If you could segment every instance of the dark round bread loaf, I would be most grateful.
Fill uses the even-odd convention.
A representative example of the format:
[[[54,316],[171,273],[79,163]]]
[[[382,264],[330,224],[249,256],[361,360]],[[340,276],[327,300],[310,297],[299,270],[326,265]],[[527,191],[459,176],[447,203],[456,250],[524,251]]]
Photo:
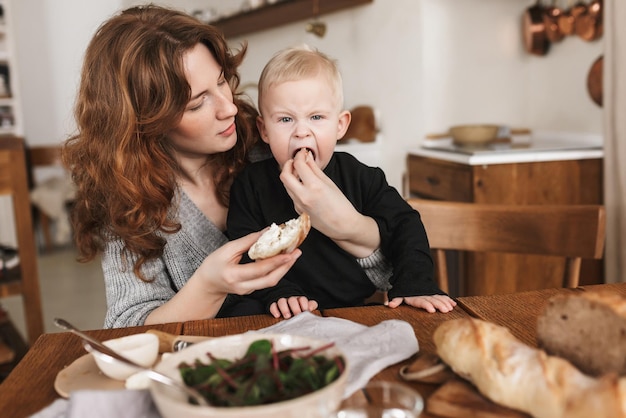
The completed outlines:
[[[565,358],[586,374],[596,376],[612,373],[626,376],[626,298],[616,293],[584,291],[578,294],[558,295],[551,298],[538,318],[537,331],[537,344],[549,354]]]

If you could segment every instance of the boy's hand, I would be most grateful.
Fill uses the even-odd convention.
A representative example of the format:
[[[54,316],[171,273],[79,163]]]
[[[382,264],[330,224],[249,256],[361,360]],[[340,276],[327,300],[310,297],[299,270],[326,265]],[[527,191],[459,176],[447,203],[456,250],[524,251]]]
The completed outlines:
[[[284,164],[280,177],[289,195],[294,203],[295,210],[299,213],[306,212],[310,217],[312,227],[333,240],[343,249],[358,258],[363,258],[368,256],[380,246],[380,236],[377,223],[371,218],[360,214],[337,186],[316,164],[314,160],[305,152],[299,151],[295,157]]]
[[[270,306],[270,312],[276,319],[281,317],[287,319],[294,315],[307,311],[313,311],[318,308],[318,304],[315,300],[310,300],[305,296],[293,296],[288,298],[281,298],[276,302],[272,303]]]
[[[407,304],[414,307],[421,308],[431,313],[437,312],[437,310],[444,313],[452,311],[457,304],[453,299],[446,295],[429,295],[427,296],[397,297],[392,299],[388,302],[388,306],[392,308],[398,307],[403,301]]]
[[[297,153],[293,160],[288,161],[284,166],[280,177],[289,195],[293,200],[295,208],[298,213],[304,212],[308,213],[315,228],[328,237],[336,239],[345,239],[343,230],[354,222],[354,218],[360,215],[334,182],[317,166],[313,158],[309,157],[306,152],[301,151]]]

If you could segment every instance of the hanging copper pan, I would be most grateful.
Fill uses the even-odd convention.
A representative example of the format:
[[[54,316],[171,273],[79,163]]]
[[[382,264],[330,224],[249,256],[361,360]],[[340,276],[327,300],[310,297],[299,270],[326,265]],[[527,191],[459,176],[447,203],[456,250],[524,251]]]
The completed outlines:
[[[547,37],[543,17],[543,8],[540,3],[540,0],[537,0],[535,4],[527,8],[522,17],[522,26],[524,46],[527,52],[536,55],[545,55],[548,51],[550,43]]]
[[[602,0],[593,0],[587,7],[587,12],[577,17],[575,26],[576,34],[581,38],[587,41],[593,41],[600,38],[602,36],[603,28],[603,19],[602,12],[603,14]]]
[[[558,21],[562,11],[557,5],[557,0],[553,0],[552,5],[544,8],[543,19],[545,27],[546,35],[549,41],[553,43],[561,41],[564,37],[564,35],[559,28]]]
[[[577,18],[587,12],[587,5],[579,1],[567,10],[563,11],[559,18],[558,22],[560,31],[565,35],[572,35],[576,33],[576,22]]]
[[[596,59],[592,65],[588,73],[587,80],[587,89],[589,94],[591,98],[598,106],[602,107],[603,103],[603,55],[602,55]]]

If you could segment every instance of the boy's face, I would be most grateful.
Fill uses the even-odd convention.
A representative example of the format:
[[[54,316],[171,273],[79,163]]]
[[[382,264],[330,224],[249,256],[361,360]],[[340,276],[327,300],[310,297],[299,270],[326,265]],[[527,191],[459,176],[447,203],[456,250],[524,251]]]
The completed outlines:
[[[349,112],[341,108],[329,82],[321,76],[271,85],[264,94],[263,101],[260,105],[261,116],[256,121],[263,140],[270,145],[272,153],[282,169],[285,163],[294,157],[299,150],[305,148],[310,151],[320,169],[324,169],[330,160],[334,151],[336,142],[343,137],[350,122],[351,117]]]

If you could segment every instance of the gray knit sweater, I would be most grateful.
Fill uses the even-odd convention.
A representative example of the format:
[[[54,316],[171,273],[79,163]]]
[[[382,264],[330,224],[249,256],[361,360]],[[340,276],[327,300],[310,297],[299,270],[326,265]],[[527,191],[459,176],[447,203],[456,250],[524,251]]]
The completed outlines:
[[[107,309],[104,326],[106,328],[137,326],[143,325],[147,316],[154,310],[172,298],[176,292],[182,288],[195,271],[208,255],[228,241],[226,235],[207,218],[181,189],[178,194],[179,198],[174,215],[181,225],[181,230],[173,234],[163,234],[166,244],[162,256],[144,264],[142,271],[145,277],[153,281],[144,283],[133,272],[134,258],[123,251],[125,245],[121,239],[110,240],[106,245],[102,258],[102,267],[104,275],[107,303]],[[392,272],[391,266],[384,258],[381,252],[377,251],[369,257],[359,260],[367,275],[377,287],[384,288]]]
[[[180,192],[176,216],[181,225],[181,230],[173,234],[163,234],[166,244],[162,256],[143,265],[142,272],[145,277],[154,281],[144,282],[133,273],[134,258],[123,251],[124,243],[119,239],[112,240],[107,243],[102,259],[107,301],[107,311],[104,326],[108,328],[143,325],[147,316],[154,310],[172,298],[177,291],[181,289],[199,266],[208,255],[228,241],[224,233],[205,217],[185,193]]]

